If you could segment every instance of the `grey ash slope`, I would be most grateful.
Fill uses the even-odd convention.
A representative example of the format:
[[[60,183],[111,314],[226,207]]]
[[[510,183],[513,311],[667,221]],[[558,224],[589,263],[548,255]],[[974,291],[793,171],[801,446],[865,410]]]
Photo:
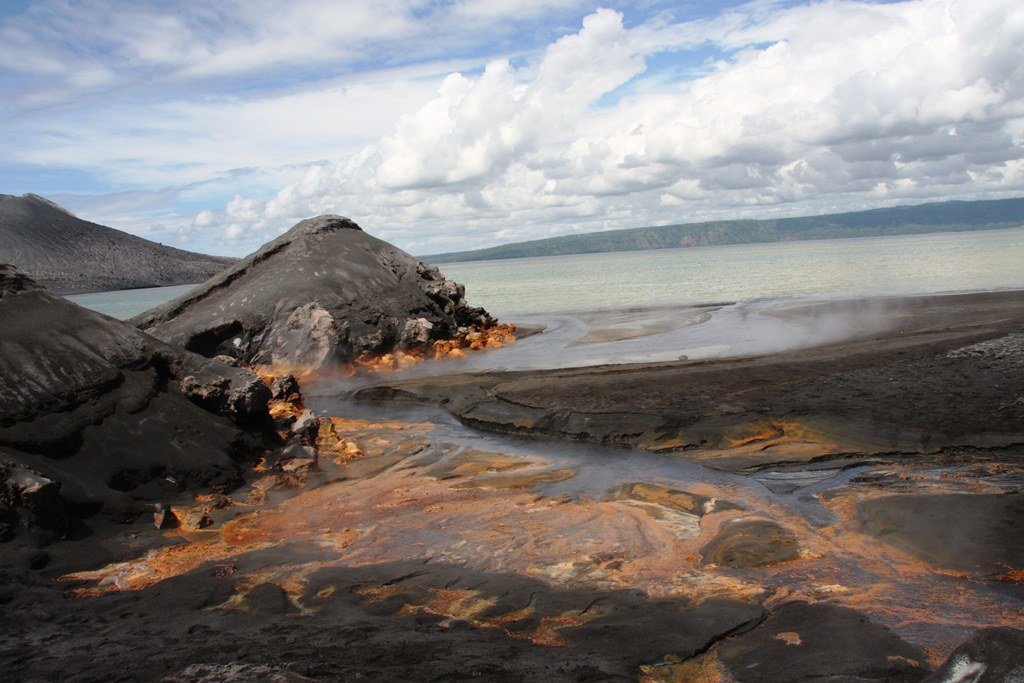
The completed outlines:
[[[75,293],[185,284],[203,281],[237,260],[232,258],[212,256],[172,248],[114,229],[80,219],[55,204],[35,195],[29,194],[21,197],[0,194],[0,263],[12,264],[44,286],[59,293]]]
[[[10,266],[0,265],[0,500],[0,542],[18,528],[42,527],[60,536],[67,521],[64,514],[50,514],[48,519],[39,519],[38,491],[51,491],[47,508],[85,516],[99,510],[115,518],[129,517],[175,495],[179,488],[201,486],[229,487],[241,481],[244,460],[262,452],[262,435],[267,433],[269,389],[251,372],[217,363],[160,342],[128,325],[78,306],[42,288]],[[221,388],[219,404],[184,395],[188,384]]]
[[[312,368],[351,360],[363,353],[383,353],[452,337],[467,328],[488,326],[494,320],[482,309],[467,305],[463,286],[445,279],[440,272],[391,245],[368,234],[351,220],[333,214],[304,220],[245,259],[181,297],[133,318],[130,322],[160,339],[206,356],[229,354],[244,362]]]

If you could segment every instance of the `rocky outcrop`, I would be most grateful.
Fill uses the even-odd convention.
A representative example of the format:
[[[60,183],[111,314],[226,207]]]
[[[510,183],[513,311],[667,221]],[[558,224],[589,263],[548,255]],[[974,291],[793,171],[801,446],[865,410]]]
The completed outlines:
[[[270,435],[272,423],[267,410],[271,390],[250,370],[230,367],[165,344],[124,323],[79,307],[47,291],[10,266],[0,266],[0,457],[0,536],[26,527],[59,535],[66,525],[66,514],[77,518],[101,510],[116,518],[130,518],[190,486],[230,487],[240,480],[243,460],[259,452],[264,433]]]
[[[21,197],[0,194],[0,263],[11,263],[46,287],[61,293],[89,292],[195,283],[203,281],[236,261],[232,258],[212,256],[172,248],[118,230],[79,219],[61,207],[39,196],[29,194]]]
[[[248,363],[310,369],[354,360],[362,355],[384,354],[397,349],[413,349],[435,341],[466,334],[469,329],[487,327],[495,321],[482,309],[467,305],[464,288],[404,252],[367,234],[348,218],[330,215],[304,220],[245,259],[184,296],[134,318],[131,322],[158,338],[206,356],[225,354]]]

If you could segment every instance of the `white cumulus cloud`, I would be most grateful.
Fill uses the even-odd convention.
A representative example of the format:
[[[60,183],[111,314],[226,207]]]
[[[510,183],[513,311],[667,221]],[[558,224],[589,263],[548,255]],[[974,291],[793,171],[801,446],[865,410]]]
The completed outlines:
[[[248,251],[303,218],[325,212],[349,215],[370,231],[419,254],[581,231],[729,217],[816,213],[930,199],[1013,196],[1024,193],[1024,5],[1014,0],[815,1],[796,4],[758,1],[711,16],[676,19],[685,7],[598,9],[583,17],[576,0],[351,3],[347,16],[320,2],[190,4],[173,13],[161,4],[40,1],[29,12],[0,26],[0,83],[9,124],[0,135],[0,153],[11,163],[85,170],[119,189],[107,200],[69,197],[93,219],[118,218],[117,226],[152,234],[155,225],[215,250]],[[541,44],[529,43],[526,35],[545,35]],[[157,210],[173,199],[178,209]]]
[[[922,0],[902,3],[826,2],[764,13],[760,6],[701,25],[709,40],[730,52],[698,77],[644,87],[645,61],[694,46],[693,26],[659,22],[626,29],[620,13],[601,9],[585,18],[581,30],[550,44],[536,68],[518,70],[507,60],[491,62],[479,75],[450,74],[441,84],[435,97],[417,110],[399,116],[391,133],[359,153],[314,170],[251,213],[255,220],[231,222],[247,227],[256,242],[289,226],[291,221],[322,211],[343,212],[418,252],[494,244],[512,234],[525,238],[587,228],[625,227],[753,212],[829,210],[944,196],[994,196],[1021,191],[1021,159],[1024,155],[1024,6],[1008,1]]]

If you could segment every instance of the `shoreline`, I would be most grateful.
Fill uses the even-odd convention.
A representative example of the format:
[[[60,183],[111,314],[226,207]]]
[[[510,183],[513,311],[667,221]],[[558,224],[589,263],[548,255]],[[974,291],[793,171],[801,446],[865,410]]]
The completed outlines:
[[[441,406],[465,423],[482,429],[625,445],[659,451],[721,450],[729,437],[755,423],[798,419],[824,422],[821,438],[832,437],[833,449],[823,448],[821,454],[909,452],[922,453],[957,446],[993,447],[1024,443],[1024,403],[1016,403],[1024,394],[1024,377],[1019,373],[1000,374],[1024,364],[1024,356],[1015,348],[1001,354],[998,348],[959,358],[944,356],[957,349],[1024,332],[1024,290],[1006,292],[894,299],[910,313],[890,330],[870,337],[789,352],[747,357],[627,364],[545,370],[451,374],[446,376],[402,379],[378,375],[352,394],[354,399],[424,402]],[[831,423],[840,420],[860,425],[844,431]],[[950,410],[948,404],[966,399],[963,410]],[[993,367],[992,355],[1005,367]]]

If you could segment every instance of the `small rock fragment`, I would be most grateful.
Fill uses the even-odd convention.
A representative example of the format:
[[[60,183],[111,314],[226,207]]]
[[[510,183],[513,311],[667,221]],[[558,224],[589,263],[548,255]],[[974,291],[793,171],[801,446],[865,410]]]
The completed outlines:
[[[290,426],[290,438],[298,443],[309,444],[315,443],[320,427],[320,421],[311,410],[305,409]]]
[[[400,339],[401,343],[406,346],[410,346],[420,344],[426,344],[430,339],[434,324],[425,318],[421,317],[407,320],[402,331]]]
[[[213,520],[208,510],[204,510],[191,511],[185,515],[183,522],[183,526],[189,529],[202,529],[213,525]]]
[[[266,614],[283,614],[297,611],[295,607],[291,602],[286,591],[277,584],[269,583],[263,583],[255,586],[245,595],[244,602],[247,609],[252,612]]]
[[[0,542],[13,537],[18,526],[34,531],[42,531],[49,535],[61,535],[67,530],[68,518],[65,502],[60,494],[61,482],[50,479],[35,471],[17,464],[0,462]]]
[[[167,506],[153,513],[154,524],[157,529],[169,529],[179,527],[181,523],[176,513],[171,507]]]
[[[294,396],[300,396],[300,387],[298,382],[294,376],[290,374],[286,374],[275,378],[271,383],[270,387],[273,400],[289,400]]]

